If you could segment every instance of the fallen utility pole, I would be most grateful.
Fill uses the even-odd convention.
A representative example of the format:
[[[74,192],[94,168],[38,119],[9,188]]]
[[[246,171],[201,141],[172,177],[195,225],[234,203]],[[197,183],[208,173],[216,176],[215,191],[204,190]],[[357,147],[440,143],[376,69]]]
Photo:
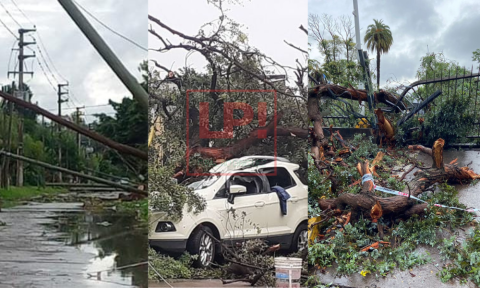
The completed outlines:
[[[43,162],[25,157],[13,154],[2,150],[0,154],[1,155],[25,162],[43,167],[51,170],[60,171],[64,173],[83,178],[99,183],[104,184],[121,189],[126,191],[143,195],[147,196],[148,194],[147,192],[136,188],[135,187],[123,185],[118,183],[93,176],[84,174],[79,172],[60,167]]]
[[[9,94],[0,91],[0,97],[1,97],[18,105],[28,109],[44,116],[55,122],[64,126],[70,129],[97,141],[113,149],[123,153],[131,155],[144,160],[148,160],[148,156],[146,152],[137,149],[133,147],[116,142],[106,137],[76,124],[60,117],[33,104],[16,98]]]
[[[132,94],[135,99],[141,104],[146,112],[148,109],[148,94],[142,86],[138,82],[128,71],[122,63],[92,26],[81,12],[71,0],[58,0],[60,4],[87,38],[101,56],[107,63],[117,76]]]
[[[65,183],[52,182],[48,182],[44,184],[47,187],[108,187],[108,185],[101,184],[77,183],[63,182]]]
[[[117,191],[120,189],[113,187],[69,187],[69,191],[74,192],[88,192],[86,191],[93,192],[112,192]]]

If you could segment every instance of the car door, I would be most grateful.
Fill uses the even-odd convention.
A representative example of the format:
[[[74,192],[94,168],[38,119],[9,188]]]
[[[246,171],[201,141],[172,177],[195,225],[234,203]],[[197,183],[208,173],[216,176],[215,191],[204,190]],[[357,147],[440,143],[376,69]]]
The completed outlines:
[[[273,192],[268,195],[270,204],[268,218],[268,232],[269,238],[275,239],[279,241],[283,237],[294,233],[301,213],[306,215],[307,211],[302,211],[301,198],[299,194],[299,186],[293,178],[289,171],[283,167],[276,167],[277,171],[276,175],[271,175],[274,168],[263,169],[262,172],[266,174],[271,187],[275,186],[279,186],[286,190],[290,197],[287,201],[287,215],[283,215],[282,212],[279,198],[276,192]]]
[[[225,239],[242,240],[248,238],[266,238],[268,234],[267,226],[268,220],[268,216],[265,211],[266,203],[265,194],[261,193],[261,186],[260,188],[261,179],[255,175],[246,176],[245,173],[237,173],[228,178],[226,188],[233,184],[237,184],[247,186],[247,193],[236,195],[233,199],[233,204],[227,200],[227,193],[223,193],[224,197],[224,208],[220,208],[219,214],[225,233],[222,238]]]

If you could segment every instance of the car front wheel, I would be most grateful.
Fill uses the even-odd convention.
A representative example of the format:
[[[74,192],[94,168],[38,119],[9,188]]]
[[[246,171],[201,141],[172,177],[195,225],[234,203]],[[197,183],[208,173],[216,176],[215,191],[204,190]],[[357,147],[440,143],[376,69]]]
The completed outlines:
[[[198,268],[205,268],[210,266],[215,256],[215,244],[214,239],[209,235],[213,235],[212,230],[208,227],[203,227],[193,232],[188,244],[189,244],[188,250],[191,255],[197,255],[196,259],[194,260],[193,265]]]
[[[297,228],[294,234],[293,240],[291,246],[291,250],[295,252],[298,252],[308,248],[308,228],[306,224],[302,223]]]

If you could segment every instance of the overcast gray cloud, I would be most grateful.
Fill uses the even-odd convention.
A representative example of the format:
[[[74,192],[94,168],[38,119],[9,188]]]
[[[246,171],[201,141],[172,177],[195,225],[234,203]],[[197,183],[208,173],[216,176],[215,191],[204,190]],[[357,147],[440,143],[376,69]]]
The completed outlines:
[[[64,104],[65,113],[72,113],[75,106],[88,106],[108,103],[108,98],[116,101],[131,95],[115,75],[57,1],[53,0],[38,1],[34,0],[14,0],[20,8],[36,26],[40,34],[44,44],[59,73],[69,81],[70,89],[73,93],[69,103]],[[97,1],[93,0],[77,0],[77,2],[111,28],[133,40],[142,46],[147,48],[147,17],[148,1],[114,0]],[[87,18],[132,74],[139,80],[141,75],[137,68],[140,62],[147,59],[147,52],[127,42],[109,31],[94,20],[89,16],[85,14]],[[41,107],[51,110],[56,111],[57,96],[36,61],[30,59],[25,61],[29,70],[33,64],[34,78],[26,77],[26,82],[30,85],[34,95],[33,102],[37,101]],[[8,84],[13,80],[12,76],[7,79],[7,69],[13,70],[16,61],[13,57],[8,68],[9,58],[14,39],[2,25],[0,25],[0,84]],[[25,28],[31,28],[32,24],[17,10],[12,0],[6,1],[0,1],[14,18]],[[0,18],[16,35],[19,28],[0,5]],[[86,115],[101,112],[109,113],[114,110],[108,107],[86,108]],[[55,87],[57,83],[47,71],[47,73]],[[87,116],[87,121],[92,121],[95,117]],[[61,77],[55,73],[55,77],[61,82]],[[42,60],[37,50],[36,55]]]
[[[373,19],[382,19],[384,23],[390,26],[394,40],[393,45],[389,53],[381,56],[381,85],[385,85],[386,81],[392,77],[403,83],[408,83],[415,80],[415,75],[420,63],[420,58],[428,52],[443,52],[447,59],[457,61],[460,65],[472,68],[472,52],[480,47],[480,40],[477,35],[480,24],[480,2],[474,0],[438,1],[416,0],[389,1],[373,0],[363,0],[358,3],[359,7],[362,48],[366,49],[363,40],[367,26],[373,23]],[[334,1],[320,0],[309,0],[309,13],[321,15],[325,13],[336,17],[346,15],[353,17],[353,0],[338,0]],[[321,60],[321,56],[312,45],[311,57]],[[375,57],[375,53],[369,53],[371,58]]]
[[[301,52],[286,45],[284,40],[306,50],[307,40],[306,34],[299,29],[300,25],[307,27],[307,21],[308,9],[306,0],[295,1],[287,0],[244,0],[241,5],[225,3],[226,13],[228,17],[243,25],[242,31],[247,34],[250,45],[257,48],[262,52],[281,64],[296,67],[295,60],[304,61],[304,56]],[[149,14],[158,18],[171,27],[189,35],[196,35],[200,27],[204,24],[218,18],[220,14],[216,8],[205,1],[195,0],[161,1],[149,0]],[[175,71],[187,65],[199,69],[204,69],[207,63],[200,54],[194,53],[186,59],[187,52],[183,50],[171,51],[167,53],[149,52],[149,57],[156,60],[165,66],[170,67]],[[156,31],[167,38],[173,43],[178,43],[181,39],[152,24]],[[149,48],[159,48],[161,43],[155,36],[149,35]]]

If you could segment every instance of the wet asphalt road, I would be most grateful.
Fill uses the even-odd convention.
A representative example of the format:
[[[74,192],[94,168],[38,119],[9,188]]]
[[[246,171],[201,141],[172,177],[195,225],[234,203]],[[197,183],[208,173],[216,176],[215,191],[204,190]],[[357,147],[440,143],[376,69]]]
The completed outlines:
[[[5,209],[0,214],[0,220],[7,224],[0,227],[0,288],[13,287],[26,288],[30,287],[41,288],[66,287],[70,288],[99,287],[105,288],[116,287],[136,287],[131,285],[121,277],[109,277],[108,273],[102,272],[98,277],[96,273],[90,276],[92,269],[104,268],[104,265],[95,265],[98,261],[107,260],[112,260],[107,257],[99,259],[97,250],[92,246],[65,245],[60,239],[65,239],[65,233],[59,231],[59,223],[54,219],[58,212],[75,212],[82,213],[82,203],[36,203],[36,204]]]

